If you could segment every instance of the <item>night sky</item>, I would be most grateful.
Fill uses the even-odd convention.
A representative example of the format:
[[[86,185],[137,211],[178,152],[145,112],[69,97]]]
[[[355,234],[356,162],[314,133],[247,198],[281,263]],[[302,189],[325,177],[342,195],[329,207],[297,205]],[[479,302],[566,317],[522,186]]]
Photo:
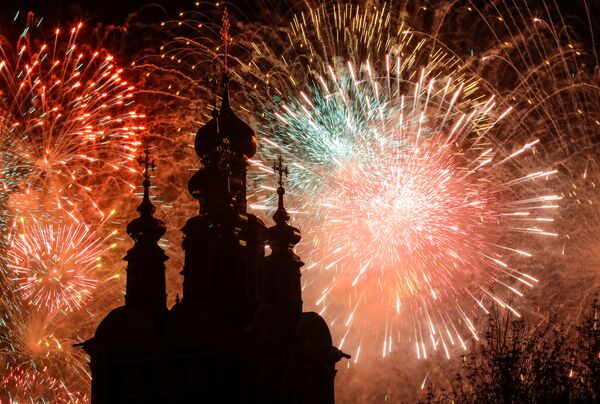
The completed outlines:
[[[58,22],[69,22],[81,18],[93,21],[100,21],[106,24],[122,24],[130,14],[145,9],[156,7],[160,7],[172,16],[181,10],[193,9],[194,1],[190,0],[162,0],[151,2],[140,0],[113,0],[91,1],[63,0],[54,1],[40,0],[15,1],[4,1],[0,6],[2,19],[11,18],[16,10],[25,11],[31,10],[51,21]],[[587,22],[586,7],[592,19],[600,14],[600,2],[596,1],[572,0],[556,0],[564,20],[575,28],[583,31],[587,30],[584,26]],[[227,2],[232,10],[238,9],[248,20],[260,15],[266,8],[281,15],[293,13],[294,4],[303,3],[290,0],[238,0]],[[523,3],[535,6],[540,4],[540,0],[524,0]],[[435,7],[436,0],[425,0],[421,3]],[[484,3],[485,1],[474,1],[474,4]],[[156,17],[161,18],[160,13],[156,12]],[[307,1],[308,5],[316,1]],[[594,35],[598,37],[598,31]]]
[[[112,36],[102,44],[115,56],[121,66],[125,67],[125,71],[130,70],[135,81],[141,77],[140,83],[154,89],[153,85],[162,92],[169,92],[164,88],[172,81],[185,91],[188,90],[189,101],[174,101],[168,97],[152,104],[148,115],[155,119],[150,126],[154,124],[152,136],[158,133],[157,139],[169,139],[159,146],[165,149],[158,152],[165,154],[162,162],[160,155],[156,158],[159,165],[159,174],[157,180],[159,197],[176,209],[170,210],[166,209],[163,211],[160,206],[157,215],[162,215],[166,211],[173,216],[167,217],[170,234],[173,240],[167,252],[171,257],[167,268],[168,282],[172,290],[169,290],[170,305],[174,302],[176,293],[178,293],[181,279],[179,273],[182,265],[181,242],[181,235],[179,230],[191,213],[197,211],[197,205],[187,193],[187,180],[198,164],[197,158],[189,145],[193,143],[193,137],[196,130],[208,115],[205,107],[209,104],[204,87],[194,95],[190,88],[197,89],[191,83],[197,84],[202,83],[197,87],[202,87],[203,83],[198,68],[194,71],[187,70],[182,74],[187,74],[185,80],[177,81],[182,77],[175,74],[161,78],[159,74],[153,72],[151,78],[147,80],[139,74],[137,65],[131,69],[127,67],[151,54],[155,59],[148,58],[154,63],[162,49],[158,50],[170,33],[160,28],[160,21],[177,21],[179,11],[199,10],[203,8],[195,8],[193,0],[159,0],[152,3],[142,0],[98,0],[94,1],[76,0],[31,0],[27,1],[9,0],[3,0],[0,5],[0,26],[7,29],[0,29],[0,41],[4,41],[4,37],[9,39],[5,42],[12,43],[15,37],[20,34],[19,30],[24,26],[22,17],[24,13],[31,11],[37,16],[44,18],[43,28],[52,28],[56,26],[69,27],[74,23],[81,21],[85,23],[86,28],[99,28],[97,32],[111,32],[112,29],[124,35],[116,35]],[[560,261],[564,259],[564,244],[557,246],[551,243],[540,248],[540,264],[536,263],[531,272],[545,277],[541,283],[543,287],[535,288],[531,294],[527,296],[524,313],[537,320],[546,315],[550,316],[555,314],[564,318],[567,326],[572,326],[579,318],[580,312],[572,316],[572,308],[581,303],[577,299],[590,297],[588,292],[597,285],[597,268],[592,265],[599,259],[595,255],[589,258],[580,254],[572,262]],[[444,360],[428,368],[420,363],[416,365],[417,360],[413,358],[413,352],[406,353],[414,347],[411,340],[411,346],[397,350],[396,359],[385,362],[369,362],[372,367],[367,366],[356,371],[348,365],[348,369],[342,369],[338,375],[337,383],[342,383],[337,385],[340,390],[340,396],[346,398],[345,402],[379,402],[387,400],[387,391],[395,391],[397,397],[409,390],[413,395],[414,386],[418,386],[431,375],[432,381],[436,377],[441,378],[440,374],[444,374],[449,368],[452,373],[458,365],[451,365]],[[525,7],[530,5],[532,9],[544,9],[543,5],[551,2],[556,5],[559,11],[551,7],[554,11],[550,12],[551,25],[562,27],[566,25],[571,28],[569,32],[574,33],[573,38],[575,43],[580,44],[583,49],[582,55],[578,61],[577,67],[586,73],[585,79],[589,78],[589,82],[593,82],[594,91],[598,88],[598,70],[593,67],[598,63],[595,59],[600,52],[600,29],[596,22],[600,20],[600,0],[541,0],[505,0],[505,2]],[[551,143],[549,149],[555,148],[559,156],[538,170],[556,169],[564,182],[560,189],[570,196],[571,186],[569,181],[579,175],[579,171],[574,171],[584,165],[587,170],[585,163],[579,164],[586,159],[598,161],[597,141],[591,147],[583,142],[585,136],[597,140],[597,130],[600,124],[597,120],[592,122],[592,118],[588,121],[581,120],[581,129],[578,125],[580,121],[579,115],[572,111],[578,111],[579,106],[574,102],[564,108],[571,113],[568,118],[566,126],[571,125],[575,128],[572,132],[565,131],[565,137],[570,137],[565,143],[571,142],[576,143],[578,137],[582,137],[581,148],[572,154],[569,143],[566,147],[562,142],[559,147]],[[291,0],[235,0],[227,3],[233,21],[256,22],[260,24],[270,24],[274,26],[287,26],[291,17],[297,10],[306,10],[306,4],[313,6],[323,4],[323,1],[313,0],[301,0],[297,1]],[[459,33],[452,31],[440,33],[442,38],[448,38],[459,39],[447,46],[461,58],[468,59],[474,68],[479,68],[482,75],[487,79],[491,77],[490,82],[497,78],[499,93],[504,95],[505,88],[511,88],[514,77],[507,73],[505,81],[501,76],[505,73],[502,69],[507,67],[501,67],[495,70],[498,65],[489,64],[495,68],[490,68],[482,61],[486,58],[477,59],[487,51],[487,55],[496,55],[501,54],[504,44],[500,43],[496,48],[495,41],[485,37],[480,43],[472,39],[477,35],[472,33],[469,27]],[[506,149],[516,150],[531,140],[534,135],[540,137],[546,136],[550,138],[554,136],[559,137],[553,130],[547,130],[548,128],[555,129],[549,124],[544,121],[545,117],[541,114],[541,119],[537,115],[538,111],[532,106],[532,114],[524,114],[523,119],[515,124],[510,129],[518,128],[518,124],[526,127],[521,133],[525,135],[523,139],[519,139],[520,143],[510,144]],[[562,75],[556,80],[566,88],[570,88],[571,83],[575,81],[577,72],[569,70],[570,66],[564,71],[560,70]],[[483,5],[489,5],[488,0],[458,0],[455,4],[474,4],[476,9],[480,6],[483,10],[487,8]],[[448,0],[422,0],[420,5],[435,10],[437,4],[447,4]],[[590,117],[595,116],[597,106],[593,102],[600,99],[590,96],[590,103],[582,108],[588,112]],[[548,89],[553,90],[554,76],[549,72],[550,81],[542,82],[548,77],[540,78],[540,87],[544,91]],[[590,234],[591,245],[597,246],[597,237],[596,228],[591,225],[585,234]],[[552,106],[553,110],[549,106],[550,116],[554,111],[558,115],[564,111],[561,107],[563,99],[557,96],[558,102]],[[251,33],[254,34],[255,25],[237,26],[233,25],[232,31],[234,35],[245,28],[251,27]],[[523,99],[517,100],[513,99],[517,105],[522,104],[529,108],[525,101],[530,94],[525,88]],[[296,191],[292,190],[286,196],[290,201],[291,206],[298,200],[294,200]],[[306,307],[316,300],[313,295],[305,298]],[[204,5],[209,6],[212,13],[221,12],[210,5],[214,2],[205,2]],[[301,230],[308,240],[311,229],[301,228]],[[580,285],[587,282],[585,292],[579,295]],[[430,28],[423,23],[422,32],[428,35],[433,33],[426,31]],[[532,66],[539,62],[542,66],[545,56],[540,56],[541,61],[536,60],[531,62]],[[19,22],[13,22],[13,18],[18,11],[21,17]],[[578,242],[574,241],[568,248],[572,248],[577,252]],[[129,245],[130,240],[125,237],[119,242],[124,245]],[[143,96],[145,101],[148,99],[155,100],[149,92]],[[574,166],[572,173],[565,168],[569,162]],[[134,206],[130,211],[128,220],[136,214]],[[571,270],[573,266],[583,267],[581,272]],[[220,17],[211,14],[212,21],[220,21]],[[565,232],[577,233],[570,227],[565,227]],[[560,247],[563,247],[563,256],[553,259],[559,255]],[[534,123],[529,134],[527,126],[530,122]],[[246,118],[250,109],[246,109],[240,115],[247,114],[242,117]],[[239,107],[241,103],[234,99],[237,104],[236,110],[241,111]],[[122,269],[126,266],[119,261],[118,268]],[[117,224],[121,229],[125,228],[124,222]],[[573,222],[575,227],[580,226],[576,218]],[[420,365],[419,372],[412,371],[413,364],[415,369]],[[594,216],[590,221],[600,216],[594,210]],[[112,288],[120,293],[122,286]],[[580,101],[577,97],[578,93],[574,92],[573,99]],[[571,216],[563,220],[571,224]],[[182,126],[189,133],[179,132]],[[237,85],[234,89],[246,88],[242,85]],[[407,386],[397,386],[408,380]],[[523,31],[527,31],[529,27],[526,23]],[[494,47],[486,48],[490,43],[494,43]],[[356,399],[360,394],[364,395],[361,400]],[[588,238],[582,237],[581,239],[588,243]],[[570,200],[565,202],[565,206],[569,206]],[[538,93],[532,90],[534,98]],[[299,137],[305,143],[307,138]],[[590,192],[593,198],[598,194]],[[596,254],[597,248],[589,254]],[[472,38],[466,38],[469,34],[473,34]],[[564,155],[560,153],[564,145]],[[298,216],[292,218],[292,221],[297,220]],[[259,132],[259,137],[266,132]],[[277,98],[268,93],[272,99]],[[0,365],[2,364],[2,358],[0,354]],[[532,269],[525,267],[526,272]],[[590,33],[590,25],[594,31]],[[583,215],[589,211],[581,211]],[[2,399],[2,395],[0,390],[0,402]],[[555,131],[561,132],[562,127]],[[540,194],[547,191],[539,190]],[[403,3],[403,1],[397,2],[391,4]],[[534,78],[535,85],[539,84]],[[561,295],[568,295],[568,299]],[[543,313],[540,315],[540,306]],[[172,92],[170,84],[168,89]],[[371,391],[376,391],[375,396]],[[91,34],[89,38],[95,38]],[[464,34],[464,42],[461,41]],[[578,253],[572,253],[574,257]],[[282,94],[283,100],[286,95]],[[269,215],[266,219],[271,220]],[[585,243],[586,249],[590,250]],[[537,49],[532,52],[536,54]],[[244,83],[249,82],[244,79]],[[238,96],[242,92],[238,91]],[[256,122],[251,122],[253,126]],[[600,224],[596,225],[600,229]],[[562,243],[562,238],[558,244]],[[311,275],[307,275],[305,280]],[[585,289],[581,285],[581,290]],[[0,333],[0,343],[2,335]],[[0,376],[2,370],[0,366]],[[161,116],[162,112],[166,115]],[[299,221],[304,219],[300,217]],[[481,45],[480,49],[476,48]],[[164,64],[171,67],[172,65]]]
[[[0,4],[0,21],[10,25],[16,12],[32,11],[52,24],[72,23],[83,19],[90,27],[90,23],[106,26],[127,26],[128,19],[139,18],[145,23],[150,23],[176,19],[178,12],[195,9],[193,0],[161,0],[150,2],[139,0],[106,0],[96,1],[60,0],[56,1],[40,0],[15,1],[5,1]],[[247,21],[273,21],[274,16],[284,24],[287,17],[292,15],[301,8],[297,5],[305,3],[291,0],[236,0],[227,3],[232,13],[232,18]],[[562,12],[554,17],[557,21],[561,19],[573,29],[588,48],[592,47],[588,16],[592,21],[600,19],[600,2],[581,0],[556,0],[555,3]],[[527,0],[523,2],[534,7],[544,3],[539,0]],[[422,4],[436,8],[437,0],[423,0]],[[596,48],[600,42],[600,29],[593,33]],[[473,4],[484,4],[484,1],[473,1]],[[132,49],[143,45],[135,40],[136,44]],[[206,6],[214,2],[202,2]],[[317,1],[306,1],[308,5]]]
[[[176,16],[177,12],[194,8],[194,1],[188,0],[163,0],[151,2],[140,0],[114,0],[92,1],[61,0],[57,1],[30,0],[14,4],[14,2],[3,2],[0,6],[3,18],[12,16],[16,10],[24,11],[31,10],[51,21],[62,22],[69,22],[75,19],[82,18],[93,21],[100,21],[106,24],[122,24],[131,13],[136,13],[143,9],[161,8],[172,16]],[[267,8],[280,14],[291,11],[290,0],[276,1],[272,0],[262,1],[242,0],[238,1],[227,2],[231,10],[237,9],[247,18],[251,19]],[[160,18],[160,13],[156,11],[155,16]],[[209,5],[210,2],[203,2]]]

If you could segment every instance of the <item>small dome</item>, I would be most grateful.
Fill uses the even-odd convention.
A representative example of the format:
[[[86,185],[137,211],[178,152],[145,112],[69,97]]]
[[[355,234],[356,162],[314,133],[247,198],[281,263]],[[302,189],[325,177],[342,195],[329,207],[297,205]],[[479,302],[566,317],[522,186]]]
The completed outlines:
[[[127,227],[127,232],[132,239],[137,243],[143,240],[155,243],[165,234],[166,230],[164,222],[158,219],[153,217],[153,215],[155,208],[150,199],[149,192],[151,184],[148,171],[150,167],[149,154],[148,148],[146,150],[146,156],[143,185],[144,191],[142,202],[140,204],[137,209],[140,215],[139,217],[132,220]],[[152,167],[154,164],[152,161]]]
[[[221,109],[219,117],[219,132],[222,137],[228,137],[232,150],[249,158],[254,156],[258,147],[257,139],[254,130],[245,122],[236,115],[227,104]]]
[[[143,341],[144,342],[156,336],[156,327],[154,321],[145,311],[138,308],[127,306],[122,306],[113,310],[101,321],[96,330],[94,338],[98,342],[111,345],[136,345]]]
[[[295,339],[298,344],[307,347],[315,349],[327,349],[332,347],[332,338],[326,322],[321,316],[314,312],[307,312],[301,314],[300,318],[296,327],[295,335]]]
[[[219,136],[218,123],[218,114],[213,114],[213,118],[198,130],[195,139],[195,150],[198,156],[201,158],[209,154],[222,144],[223,137]]]
[[[202,196],[202,191],[209,188],[209,184],[211,180],[207,174],[205,169],[200,169],[194,173],[188,182],[188,190],[194,199],[199,200]]]
[[[144,216],[133,219],[127,226],[127,232],[134,241],[140,241],[143,237],[153,242],[156,242],[165,234],[166,230],[165,224],[162,220],[152,217],[147,217]]]

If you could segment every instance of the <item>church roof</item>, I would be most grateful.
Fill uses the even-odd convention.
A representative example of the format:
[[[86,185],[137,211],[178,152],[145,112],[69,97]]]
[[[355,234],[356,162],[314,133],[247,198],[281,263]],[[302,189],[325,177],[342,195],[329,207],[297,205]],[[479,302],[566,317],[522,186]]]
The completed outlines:
[[[150,180],[150,175],[149,170],[155,167],[154,162],[149,160],[149,148],[145,149],[145,160],[139,159],[140,164],[144,164],[144,179],[143,184],[144,192],[142,201],[137,208],[140,216],[132,220],[127,227],[127,232],[133,240],[137,242],[144,241],[148,241],[155,243],[165,234],[166,228],[163,221],[154,217],[155,206],[150,202],[149,189],[151,185]]]
[[[328,326],[324,319],[318,314],[314,312],[305,312],[300,315],[300,318],[296,327],[295,336],[296,343],[302,346],[317,349],[331,349],[333,342]]]
[[[219,146],[223,144],[224,137],[228,138],[232,151],[248,158],[253,157],[257,150],[257,139],[254,130],[245,122],[235,114],[230,105],[229,88],[229,81],[228,74],[224,72],[223,79],[223,91],[221,109],[217,112],[213,112],[212,118],[203,126],[198,130],[195,140],[195,150],[199,157],[203,158],[215,152]]]
[[[96,330],[94,337],[91,341],[107,346],[117,347],[122,346],[128,349],[137,345],[140,343],[156,337],[157,333],[155,322],[150,315],[143,310],[139,308],[128,306],[121,306],[114,309],[101,321]]]

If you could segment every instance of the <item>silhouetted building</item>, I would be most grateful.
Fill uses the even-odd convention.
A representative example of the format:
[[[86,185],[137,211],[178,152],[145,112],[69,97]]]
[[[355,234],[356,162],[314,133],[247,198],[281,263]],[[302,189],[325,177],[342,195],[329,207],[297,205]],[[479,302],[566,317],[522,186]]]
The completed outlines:
[[[124,258],[128,262],[125,305],[112,310],[99,325],[93,338],[82,344],[91,358],[92,384],[92,403],[284,403],[334,403],[335,365],[345,354],[333,346],[327,323],[316,312],[302,312],[300,272],[303,263],[293,251],[301,236],[298,229],[289,225],[289,216],[284,207],[283,175],[288,173],[281,159],[273,167],[279,175],[278,204],[273,227],[267,228],[259,218],[246,211],[246,182],[247,160],[256,153],[257,141],[253,130],[232,111],[229,99],[227,74],[224,74],[221,109],[213,112],[212,119],[197,132],[194,147],[203,165],[189,180],[189,191],[200,203],[200,215],[190,218],[183,228],[185,257],[183,276],[183,297],[169,310],[166,305],[165,266],[166,256],[157,243],[165,231],[164,223],[153,217],[154,208],[149,197],[151,163],[146,150],[143,201],[137,209],[140,215],[128,225],[127,231],[135,243]],[[270,246],[272,253],[265,258],[265,243]]]

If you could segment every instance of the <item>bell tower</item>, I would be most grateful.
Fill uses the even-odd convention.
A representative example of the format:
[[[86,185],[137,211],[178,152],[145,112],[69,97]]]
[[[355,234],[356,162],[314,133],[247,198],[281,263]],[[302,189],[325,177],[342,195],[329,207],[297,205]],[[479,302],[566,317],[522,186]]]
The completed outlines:
[[[280,309],[284,317],[288,334],[293,332],[293,327],[297,322],[302,311],[302,303],[301,274],[300,269],[304,264],[292,249],[300,241],[301,237],[299,229],[288,224],[290,217],[284,206],[284,198],[285,190],[283,186],[283,177],[288,175],[288,169],[283,163],[283,158],[280,156],[278,161],[274,163],[273,168],[278,177],[278,206],[273,218],[275,225],[267,229],[266,235],[267,241],[272,251],[270,255],[266,257],[263,269],[264,300]]]
[[[137,208],[139,215],[127,225],[127,232],[134,241],[134,245],[123,259],[128,262],[125,298],[125,304],[110,311],[99,324],[93,338],[74,346],[81,346],[90,356],[90,365],[92,380],[91,403],[142,402],[148,397],[160,397],[160,390],[144,380],[148,361],[155,360],[157,353],[160,349],[160,336],[163,331],[167,316],[165,278],[165,262],[168,258],[158,243],[166,230],[163,222],[153,216],[155,209],[150,199],[150,172],[154,167],[154,162],[149,159],[149,149],[145,148],[145,156],[138,159],[143,168],[143,200]]]
[[[141,216],[132,220],[127,227],[127,232],[135,243],[123,259],[128,262],[125,301],[125,305],[140,308],[154,316],[163,317],[167,311],[166,303],[165,262],[168,258],[158,243],[159,239],[165,234],[166,229],[164,223],[153,216],[156,207],[150,202],[149,190],[151,185],[150,180],[150,170],[155,169],[155,162],[150,160],[148,147],[146,147],[144,157],[139,156],[138,161],[143,168],[144,179],[143,184],[144,191],[142,201],[137,210]]]
[[[246,189],[247,159],[253,157],[257,150],[257,138],[251,127],[236,115],[231,106],[229,85],[230,81],[228,69],[229,19],[225,11],[221,35],[226,48],[221,82],[222,92],[220,110],[214,109],[210,120],[198,130],[195,140],[195,149],[202,166],[190,179],[188,185],[189,192],[200,204],[199,215],[189,219],[183,228],[185,257],[182,303],[191,302],[208,302],[225,316],[237,323],[247,323],[259,297],[259,266],[264,256],[264,224],[253,215],[247,212],[246,199]]]

